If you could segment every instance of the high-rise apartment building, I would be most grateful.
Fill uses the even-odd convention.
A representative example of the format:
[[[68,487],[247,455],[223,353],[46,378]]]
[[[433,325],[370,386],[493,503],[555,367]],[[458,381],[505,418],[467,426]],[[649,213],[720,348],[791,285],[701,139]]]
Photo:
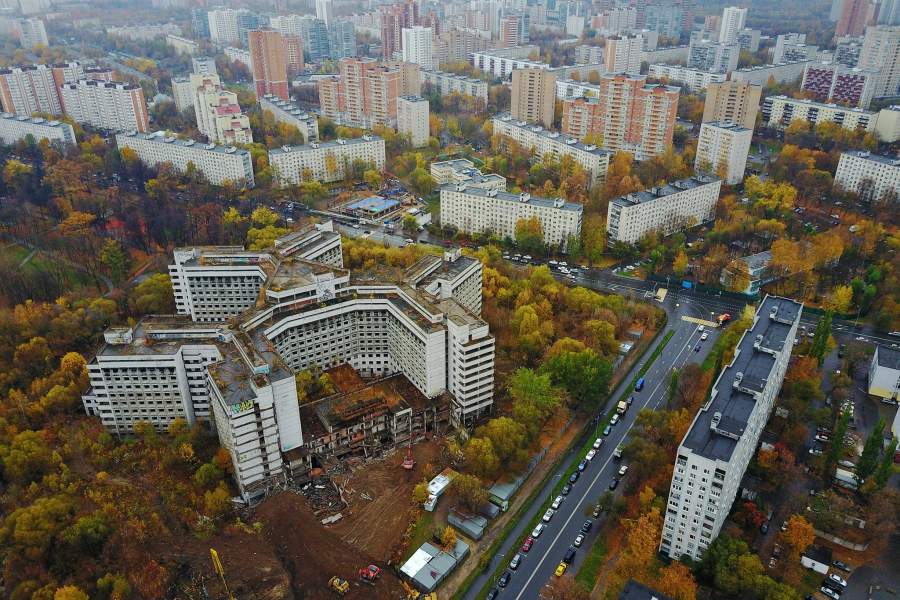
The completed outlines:
[[[312,180],[326,182],[338,181],[344,179],[348,168],[355,161],[362,161],[379,172],[384,170],[385,158],[385,146],[383,138],[365,135],[359,138],[341,139],[298,146],[287,146],[269,150],[269,162],[280,186],[298,185],[304,181]]]
[[[181,112],[189,108],[193,108],[195,97],[195,91],[192,87],[189,77],[181,78],[175,78],[173,77],[171,81],[172,89],[172,93],[177,111]]]
[[[44,23],[41,19],[35,18],[23,19],[18,22],[19,34],[19,41],[22,48],[29,50],[38,45],[48,46],[49,42]]]
[[[419,148],[427,145],[430,137],[429,129],[430,125],[429,120],[430,113],[428,100],[417,96],[400,96],[397,103],[397,130],[400,135],[409,136],[412,147]]]
[[[648,4],[644,9],[644,18],[643,23],[640,18],[641,13],[639,11],[638,25],[645,29],[657,32],[659,36],[663,36],[676,39],[680,38],[683,29],[685,13],[682,8],[673,3],[661,3],[659,4]]]
[[[605,181],[612,152],[594,145],[581,143],[578,139],[564,137],[558,132],[549,131],[542,126],[514,119],[510,114],[501,114],[492,119],[494,134],[509,138],[523,148],[534,150],[535,157],[539,159],[548,156],[558,160],[564,156],[569,156],[585,170],[589,177],[589,185],[601,184]]]
[[[56,81],[52,67],[45,65],[33,65],[4,69],[0,69],[0,101],[4,112],[16,114],[22,116],[30,116],[37,112],[56,115],[63,113],[58,87],[64,81]]]
[[[301,38],[303,42],[304,48],[312,62],[318,62],[327,59],[331,56],[330,36],[329,31],[323,20],[314,18],[307,16],[301,17],[300,24],[302,33]]]
[[[122,82],[110,82],[91,80],[81,80],[77,82],[63,84],[60,88],[60,99],[65,108],[66,114],[79,123],[110,131],[133,131],[146,132],[149,128],[149,116],[143,90],[139,85]]]
[[[370,127],[376,124],[394,126],[397,115],[397,97],[401,95],[419,95],[421,91],[420,66],[409,63],[384,63],[368,58],[344,58],[339,63],[339,75],[318,81],[318,89],[322,115],[332,119],[339,123],[359,127]]]
[[[702,124],[697,147],[694,168],[699,173],[716,175],[732,186],[743,181],[748,156],[751,145],[753,130],[731,122],[710,122]]]
[[[862,108],[868,108],[881,76],[880,71],[855,68],[849,68],[837,63],[810,63],[806,65],[802,82],[801,89],[813,95],[815,99],[827,102],[836,102]]]
[[[680,88],[668,86],[646,84],[646,78],[621,75],[603,75],[597,88],[597,97],[566,100],[563,105],[562,133],[580,139],[589,133],[599,134],[606,149],[614,151],[626,151],[631,153],[639,160],[645,160],[661,153],[672,144]]]
[[[731,122],[753,131],[755,126],[762,90],[761,86],[745,82],[727,81],[708,85],[707,89],[702,122]]]
[[[332,60],[339,60],[343,58],[356,58],[357,52],[355,28],[353,22],[348,20],[334,20],[328,27],[330,54]]]
[[[623,73],[629,75],[640,75],[641,63],[641,57],[643,46],[643,38],[640,34],[631,36],[614,36],[607,38],[604,53],[603,60],[607,73]]]
[[[715,209],[720,193],[722,181],[714,176],[698,175],[687,179],[680,180],[638,192],[634,192],[610,201],[608,206],[607,233],[610,242],[619,242],[634,245],[651,232],[658,232],[665,236],[715,219]]]
[[[493,43],[490,39],[486,39],[470,31],[463,31],[455,29],[448,29],[433,38],[433,61],[436,68],[445,63],[450,62],[468,61],[471,54],[482,51],[492,47]]]
[[[217,70],[216,64],[214,58],[209,56],[194,56],[192,59],[192,73],[202,75],[217,75]]]
[[[191,32],[193,37],[196,38],[209,39],[210,35],[208,13],[205,8],[193,8],[191,11]]]
[[[528,69],[514,69],[512,73],[511,114],[513,118],[534,123],[540,123],[546,127],[553,126],[554,115],[556,84],[556,76],[544,69]]]
[[[876,4],[869,0],[842,0],[842,6],[840,16],[837,22],[835,33],[835,39],[849,35],[854,36],[860,36],[864,34],[866,27],[874,22],[876,9]]]
[[[748,9],[731,6],[724,8],[719,33],[718,42],[725,44],[732,44],[737,43],[740,31],[744,29],[747,15]]]
[[[900,91],[900,26],[877,25],[867,28],[860,53],[858,66],[862,69],[878,71],[879,75],[874,93],[874,97],[896,96]]]
[[[250,154],[247,150],[200,143],[193,140],[180,140],[161,131],[150,133],[132,132],[116,134],[116,145],[120,151],[124,148],[130,148],[142,162],[151,167],[155,167],[163,163],[169,163],[180,172],[186,172],[190,163],[213,185],[222,185],[229,183],[250,187],[254,186],[254,175]]]
[[[439,71],[433,71],[423,70],[421,73],[423,82],[428,84],[437,89],[442,96],[448,96],[454,93],[472,96],[481,99],[486,104],[488,100],[488,84],[485,80]]]
[[[316,18],[325,22],[326,26],[330,26],[333,19],[333,0],[316,0],[315,4],[316,14]]]
[[[737,43],[721,43],[706,41],[695,42],[691,41],[687,67],[713,73],[729,73],[737,68],[739,59],[740,47]]]
[[[761,303],[750,328],[742,335],[730,364],[723,369],[714,385],[709,399],[700,410],[678,448],[662,533],[660,551],[674,559],[686,556],[696,561],[719,534],[736,497],[747,466],[755,453],[759,439],[768,420],[788,367],[802,311],[802,304],[790,299],[766,296]]]
[[[409,28],[402,28],[402,61],[417,64],[424,69],[430,69],[434,68],[433,54],[432,31],[430,27],[416,26]]]
[[[419,4],[414,0],[406,0],[402,2],[381,6],[381,35],[383,56],[385,60],[393,60],[395,53],[399,54],[402,49],[402,29],[411,28],[419,23]]]
[[[846,36],[837,40],[833,58],[834,62],[850,68],[858,67],[863,45],[863,39],[850,36]]]
[[[876,21],[877,25],[900,25],[900,2],[897,0],[881,0]]]
[[[520,13],[516,14],[508,14],[500,19],[500,47],[507,48],[522,46],[529,44],[530,38],[530,16],[526,13]]]
[[[894,156],[886,156],[873,154],[867,151],[845,151],[841,155],[833,184],[845,190],[857,193],[862,200],[871,202],[890,198],[894,206],[900,201],[900,159]]]
[[[250,12],[245,9],[238,9],[224,8],[220,7],[207,12],[209,31],[209,37],[213,43],[221,45],[236,45],[241,43],[241,37],[239,23],[239,17]]]
[[[257,97],[269,94],[274,95],[285,100],[289,99],[289,87],[287,77],[287,50],[285,42],[281,34],[273,29],[261,29],[248,32],[249,49],[251,54],[252,71]],[[294,54],[299,49],[295,47]]]
[[[252,134],[247,116],[243,114],[235,93],[223,89],[219,77],[215,75],[201,75],[191,74],[190,79],[195,95],[194,106],[199,131],[207,137],[210,143],[228,145],[252,143]]]
[[[629,33],[637,29],[637,10],[633,7],[616,7],[607,10],[591,18],[591,28],[597,30],[603,35],[619,35]]]
[[[792,62],[802,60],[812,60],[816,58],[817,52],[817,47],[813,45],[806,45],[806,34],[798,33],[789,33],[777,35],[775,47],[772,52],[772,63],[775,64]]]

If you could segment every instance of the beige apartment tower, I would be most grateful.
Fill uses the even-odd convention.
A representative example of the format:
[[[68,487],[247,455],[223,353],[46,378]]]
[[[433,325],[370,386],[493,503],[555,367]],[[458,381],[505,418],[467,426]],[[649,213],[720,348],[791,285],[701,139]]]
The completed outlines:
[[[552,127],[554,115],[556,78],[554,74],[543,69],[527,68],[525,69],[513,69],[512,74],[511,113],[513,118],[530,122],[540,123],[546,127]]]
[[[759,110],[762,86],[740,81],[726,81],[718,83],[711,83],[707,90],[702,122],[731,122],[751,130],[755,127],[756,117]]]

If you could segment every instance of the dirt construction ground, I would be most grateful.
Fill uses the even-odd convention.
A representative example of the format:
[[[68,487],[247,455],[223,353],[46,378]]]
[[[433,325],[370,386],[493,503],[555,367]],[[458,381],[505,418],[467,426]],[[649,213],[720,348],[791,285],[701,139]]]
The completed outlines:
[[[336,575],[345,579],[350,583],[350,592],[342,597],[349,600],[358,599],[386,600],[406,597],[400,581],[387,564],[368,553],[363,552],[341,540],[334,531],[324,528],[308,509],[303,496],[290,492],[283,492],[270,498],[260,505],[254,518],[264,524],[263,536],[278,556],[289,575],[293,596],[284,596],[304,600],[333,599],[339,596],[327,588],[328,580]],[[371,563],[377,564],[384,570],[375,585],[360,583],[357,570]]]
[[[386,459],[368,464],[355,465],[350,472],[333,477],[335,482],[342,487],[345,500],[349,503],[349,510],[343,510],[344,518],[332,526],[332,530],[344,541],[365,552],[380,561],[399,561],[399,546],[410,521],[411,497],[414,486],[424,479],[430,479],[443,468],[441,453],[442,440],[434,440],[413,445],[413,454],[416,464],[412,471],[402,470],[401,464],[406,455],[406,449],[398,449]]]

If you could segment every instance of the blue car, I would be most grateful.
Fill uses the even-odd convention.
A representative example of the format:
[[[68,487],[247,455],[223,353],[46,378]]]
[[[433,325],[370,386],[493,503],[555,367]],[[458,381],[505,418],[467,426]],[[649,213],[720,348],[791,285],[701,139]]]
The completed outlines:
[[[611,433],[612,429],[613,428],[609,425],[608,425],[604,428],[603,433],[604,434],[602,435],[607,436]]]
[[[635,391],[640,391],[643,389],[645,382],[644,378],[640,378],[637,382],[635,386]]]

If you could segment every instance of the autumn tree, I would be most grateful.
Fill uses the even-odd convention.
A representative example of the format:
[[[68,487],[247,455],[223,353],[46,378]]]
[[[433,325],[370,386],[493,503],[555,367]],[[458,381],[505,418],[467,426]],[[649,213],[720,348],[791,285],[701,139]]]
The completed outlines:
[[[471,510],[476,511],[488,501],[488,493],[482,484],[481,480],[476,476],[468,474],[459,474],[453,481],[452,486],[462,504]]]
[[[452,551],[456,546],[457,538],[457,534],[455,529],[448,524],[442,531],[440,538],[442,549],[446,551]]]
[[[515,241],[520,250],[531,253],[540,254],[544,253],[544,234],[541,222],[538,217],[520,218],[515,225]]]
[[[787,522],[787,529],[782,533],[782,537],[787,545],[790,549],[791,560],[795,562],[799,560],[800,554],[806,550],[815,540],[815,532],[812,525],[802,516],[795,514],[790,517]]]
[[[663,594],[675,600],[695,600],[697,596],[697,585],[690,570],[684,563],[678,561],[674,561],[659,571],[659,577],[654,589],[658,589]]]
[[[476,435],[489,441],[501,465],[505,467],[521,462],[525,457],[526,430],[524,425],[508,417],[498,417],[488,421],[487,423],[476,430]]]
[[[146,278],[133,289],[129,297],[130,305],[137,314],[170,314],[174,312],[174,297],[170,277],[166,274],[157,273]]]
[[[428,482],[424,480],[415,485],[412,494],[412,501],[416,504],[421,504],[425,503],[428,499],[429,495],[428,488]]]
[[[550,374],[553,384],[561,387],[567,391],[571,401],[588,410],[596,409],[608,397],[609,387],[612,376],[612,368],[609,362],[601,357],[592,349],[588,348],[576,352],[570,351],[562,352],[550,358],[543,366],[543,370]]]
[[[872,431],[867,438],[861,455],[856,468],[855,477],[860,485],[870,477],[876,470],[880,453],[883,445],[883,438],[882,436],[886,423],[883,417],[880,417]]]
[[[513,403],[513,413],[515,420],[524,425],[531,439],[535,438],[543,424],[557,408],[560,402],[560,393],[553,385],[549,374],[539,374],[530,369],[520,368],[515,371],[509,380],[508,391]]]
[[[500,465],[500,460],[495,451],[491,440],[478,437],[474,437],[469,440],[464,449],[466,463],[473,473],[482,478],[487,479],[491,479],[496,473]]]
[[[579,583],[575,579],[572,575],[567,574],[562,577],[555,577],[542,587],[539,593],[539,600],[589,600],[590,596],[590,592]]]

